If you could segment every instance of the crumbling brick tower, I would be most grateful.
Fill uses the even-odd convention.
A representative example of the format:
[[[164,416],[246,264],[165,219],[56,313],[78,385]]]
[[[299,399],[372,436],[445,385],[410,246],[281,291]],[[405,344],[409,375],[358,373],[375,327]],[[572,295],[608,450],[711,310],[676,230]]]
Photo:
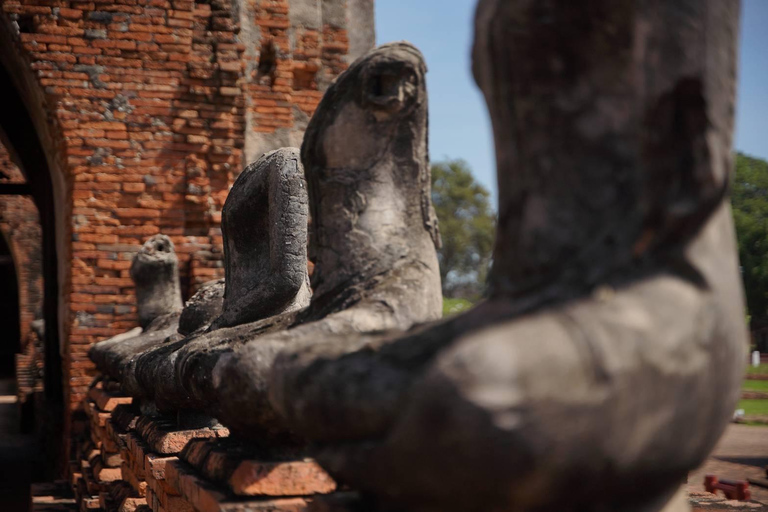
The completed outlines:
[[[86,353],[92,343],[136,325],[135,302],[128,271],[132,254],[148,236],[161,232],[171,236],[179,254],[185,299],[203,282],[223,275],[220,224],[221,210],[229,188],[240,169],[263,152],[283,146],[298,145],[307,122],[326,87],[348,64],[374,44],[373,0],[0,0],[0,89],[4,105],[0,112],[0,137],[23,174],[40,215],[43,291],[40,309],[45,320],[45,394],[53,425],[61,420],[66,441],[72,415],[93,377]]]

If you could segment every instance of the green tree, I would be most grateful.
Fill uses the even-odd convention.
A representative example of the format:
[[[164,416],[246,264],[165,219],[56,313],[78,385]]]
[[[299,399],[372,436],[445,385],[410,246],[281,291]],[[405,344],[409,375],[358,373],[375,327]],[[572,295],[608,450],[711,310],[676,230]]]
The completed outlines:
[[[737,235],[740,261],[749,315],[753,321],[764,321],[768,319],[768,162],[737,152],[736,159],[736,170],[732,190],[732,206]]]
[[[495,216],[490,203],[490,192],[475,180],[467,163],[462,160],[448,160],[432,164],[432,201],[438,218],[443,247],[438,252],[444,296],[474,300],[480,297],[483,292],[490,263],[495,233]]]

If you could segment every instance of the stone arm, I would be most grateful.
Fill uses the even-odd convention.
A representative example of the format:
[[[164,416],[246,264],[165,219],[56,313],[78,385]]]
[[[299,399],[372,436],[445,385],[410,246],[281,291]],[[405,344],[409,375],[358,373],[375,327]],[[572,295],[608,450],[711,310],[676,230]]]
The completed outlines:
[[[173,336],[177,330],[180,313],[176,312],[158,317],[145,329],[137,328],[104,341],[95,344],[89,351],[89,357],[103,373],[122,382],[130,361],[144,351],[164,342],[169,336]]]
[[[719,251],[734,244],[728,207],[724,204],[689,250],[687,270],[676,270],[677,264],[622,285],[598,288],[591,295],[504,321],[491,318],[494,306],[490,301],[471,313],[485,317],[486,328],[463,328],[460,321],[442,323],[398,339],[348,339],[305,347],[289,346],[280,353],[272,370],[271,401],[290,427],[318,442],[319,460],[341,481],[378,495],[409,503],[432,500],[429,505],[441,510],[554,510],[564,503],[594,507],[596,499],[610,511],[670,492],[712,449],[734,411],[743,369],[745,328],[739,314],[742,302],[735,251]]]

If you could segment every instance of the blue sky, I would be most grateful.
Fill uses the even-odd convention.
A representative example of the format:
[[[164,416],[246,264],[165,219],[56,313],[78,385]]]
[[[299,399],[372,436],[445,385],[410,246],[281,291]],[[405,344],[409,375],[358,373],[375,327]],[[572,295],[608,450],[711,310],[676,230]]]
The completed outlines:
[[[471,77],[470,61],[473,15],[476,0],[375,0],[377,43],[407,40],[418,46],[425,55],[429,71],[427,78],[430,99],[430,154],[433,161],[445,158],[463,158],[470,164],[478,180],[495,193],[495,168],[491,130],[485,104]],[[768,0],[742,0],[742,12],[736,140],[736,149],[768,160],[768,29]]]

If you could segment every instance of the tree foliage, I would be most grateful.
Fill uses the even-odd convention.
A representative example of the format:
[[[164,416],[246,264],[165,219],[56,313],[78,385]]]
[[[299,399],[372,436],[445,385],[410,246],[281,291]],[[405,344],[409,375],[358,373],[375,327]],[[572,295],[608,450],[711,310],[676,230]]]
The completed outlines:
[[[477,299],[483,292],[490,263],[495,233],[495,216],[490,203],[490,192],[475,180],[467,163],[462,160],[448,160],[432,164],[432,200],[439,222],[442,243],[442,247],[438,252],[444,295],[448,297]]]
[[[736,169],[732,192],[733,214],[737,233],[739,254],[748,310],[752,320],[761,322],[768,319],[768,162],[737,152],[736,159]]]

